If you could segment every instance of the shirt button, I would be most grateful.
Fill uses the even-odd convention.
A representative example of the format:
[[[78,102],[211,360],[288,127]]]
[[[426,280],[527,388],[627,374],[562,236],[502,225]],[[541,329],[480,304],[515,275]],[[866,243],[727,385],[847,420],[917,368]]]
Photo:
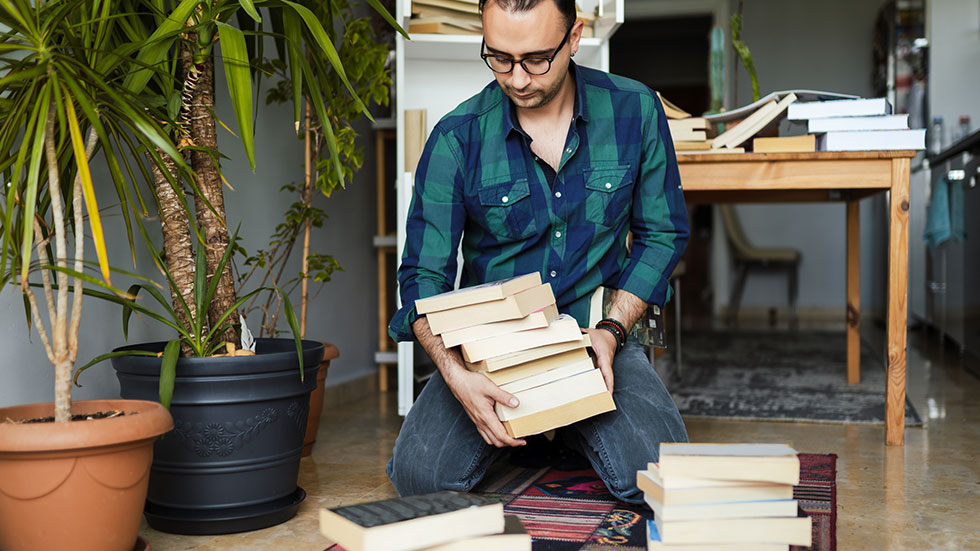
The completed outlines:
[[[566,148],[566,153],[572,153],[572,149],[570,148]]]
[[[556,198],[561,198],[562,195],[561,192],[555,192],[555,194],[554,194]]]
[[[606,184],[605,182],[605,187],[606,189],[610,189],[612,186],[612,184],[607,182]]]
[[[507,203],[509,201],[509,197],[507,196],[503,196],[501,199],[501,200],[503,203]]]
[[[550,276],[553,278],[557,276],[557,272],[553,270],[550,272]]]
[[[560,231],[556,231],[555,233],[555,237],[558,238],[560,238],[562,234],[561,233]]]

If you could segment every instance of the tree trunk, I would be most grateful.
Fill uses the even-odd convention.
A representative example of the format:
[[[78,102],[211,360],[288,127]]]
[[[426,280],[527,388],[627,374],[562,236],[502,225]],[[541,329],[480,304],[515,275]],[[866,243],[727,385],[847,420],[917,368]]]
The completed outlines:
[[[172,303],[179,323],[191,333],[192,321],[197,315],[193,291],[195,271],[195,263],[189,217],[177,193],[163,173],[155,163],[150,163],[152,168],[154,190],[160,214],[166,265],[176,285],[170,289]],[[171,176],[175,179],[179,177],[175,162],[170,156],[158,149],[158,153],[162,158]],[[186,343],[182,343],[182,356],[193,356],[193,349]],[[188,307],[186,312],[180,305],[181,297]]]
[[[231,262],[227,263],[220,274],[215,274],[218,264],[230,244],[223,198],[222,181],[214,160],[208,152],[194,149],[190,154],[190,163],[197,176],[197,186],[210,207],[203,201],[195,199],[195,218],[204,239],[209,283],[216,276],[220,278],[214,297],[207,314],[210,326],[216,325],[221,316],[233,306],[237,299],[231,269]],[[182,61],[184,77],[195,83],[191,88],[191,103],[184,105],[189,121],[190,138],[195,146],[214,152],[218,151],[216,124],[214,117],[214,54],[209,54],[203,62],[195,64],[191,56],[184,55]],[[219,338],[237,345],[238,339],[234,328],[230,328]],[[227,320],[237,324],[238,317],[233,313]]]

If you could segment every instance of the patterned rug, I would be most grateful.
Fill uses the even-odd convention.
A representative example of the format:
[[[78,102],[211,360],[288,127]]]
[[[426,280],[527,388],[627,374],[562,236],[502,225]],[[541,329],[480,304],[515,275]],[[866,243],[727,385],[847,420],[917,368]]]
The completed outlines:
[[[803,331],[793,332],[684,332],[682,366],[680,375],[675,374],[671,354],[656,359],[658,372],[671,374],[668,389],[683,416],[788,421],[884,424],[885,371],[882,359],[863,343],[861,353],[861,383],[849,386],[846,381],[846,338],[843,333]],[[910,402],[906,401],[906,426],[922,426],[922,420]]]

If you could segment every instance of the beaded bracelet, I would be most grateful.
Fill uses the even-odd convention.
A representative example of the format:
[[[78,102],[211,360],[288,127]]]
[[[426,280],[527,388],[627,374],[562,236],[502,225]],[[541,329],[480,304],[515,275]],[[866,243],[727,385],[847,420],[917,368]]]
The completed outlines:
[[[622,328],[622,324],[612,319],[604,319],[597,323],[595,327],[598,329],[602,329],[611,333],[614,337],[616,341],[616,352],[619,352],[625,343],[626,339],[626,335]]]

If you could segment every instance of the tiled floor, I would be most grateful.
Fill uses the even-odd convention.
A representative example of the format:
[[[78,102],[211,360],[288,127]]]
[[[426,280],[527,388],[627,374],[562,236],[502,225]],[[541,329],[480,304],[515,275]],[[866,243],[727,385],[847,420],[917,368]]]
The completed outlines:
[[[905,447],[885,447],[882,427],[829,424],[781,423],[705,420],[688,420],[688,428],[692,441],[742,441],[789,442],[800,452],[838,453],[838,548],[844,551],[887,550],[980,550],[980,530],[976,519],[980,506],[980,464],[976,452],[980,436],[980,381],[963,370],[949,349],[940,350],[934,336],[910,333],[908,395],[925,420],[925,428],[907,428]],[[151,543],[153,551],[200,550],[300,550],[321,551],[331,543],[318,533],[317,508],[395,496],[383,470],[400,425],[393,392],[325,409],[314,454],[301,462],[300,484],[309,493],[296,518],[284,524],[252,533],[220,536],[179,536],[157,532],[144,526],[140,534]]]

